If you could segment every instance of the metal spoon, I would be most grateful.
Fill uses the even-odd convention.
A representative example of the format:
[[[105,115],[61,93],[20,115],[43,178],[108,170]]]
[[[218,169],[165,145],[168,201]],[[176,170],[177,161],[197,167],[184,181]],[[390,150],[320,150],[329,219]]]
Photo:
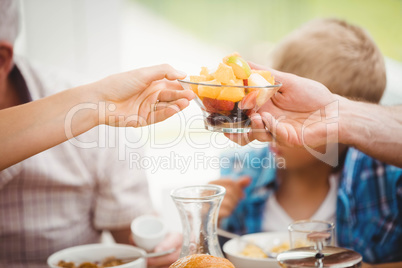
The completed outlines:
[[[149,253],[145,254],[146,255],[136,257],[120,258],[119,259],[125,262],[131,262],[137,259],[142,258],[150,258],[164,256],[172,253],[176,251],[176,248],[172,248],[170,249],[165,251]]]
[[[218,235],[219,235],[226,238],[232,239],[236,239],[240,240],[257,247],[258,248],[266,255],[270,258],[272,258],[276,259],[278,255],[277,253],[274,253],[264,249],[260,246],[255,243],[254,241],[246,239],[246,238],[237,234],[226,231],[222,229],[218,228]]]

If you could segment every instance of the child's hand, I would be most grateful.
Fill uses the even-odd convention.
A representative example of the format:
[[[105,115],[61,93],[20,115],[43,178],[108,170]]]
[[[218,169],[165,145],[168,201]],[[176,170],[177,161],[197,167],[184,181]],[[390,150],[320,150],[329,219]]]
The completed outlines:
[[[221,205],[219,212],[219,220],[220,220],[231,215],[234,209],[235,209],[239,202],[244,196],[244,189],[251,183],[251,178],[247,176],[244,176],[239,179],[235,181],[229,178],[225,178],[209,182],[209,184],[214,184],[222,186],[226,188],[226,193]]]
[[[178,233],[169,233],[163,241],[155,248],[154,252],[159,252],[166,251],[172,248],[174,248],[177,250],[172,253],[168,255],[159,257],[149,258],[148,259],[148,267],[156,267],[160,268],[164,267],[168,268],[170,265],[178,259],[181,251],[182,241],[182,234]]]

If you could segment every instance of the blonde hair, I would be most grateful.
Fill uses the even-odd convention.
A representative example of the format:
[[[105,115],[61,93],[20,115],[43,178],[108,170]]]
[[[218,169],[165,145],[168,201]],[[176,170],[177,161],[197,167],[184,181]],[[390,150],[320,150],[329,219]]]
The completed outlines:
[[[379,49],[366,30],[338,19],[320,19],[308,23],[292,33],[281,42],[273,52],[271,59],[271,66],[275,69],[291,73],[318,81],[322,83],[326,86],[334,93],[350,98],[362,100],[377,103],[379,102],[385,89],[386,83],[386,77],[384,59]]]

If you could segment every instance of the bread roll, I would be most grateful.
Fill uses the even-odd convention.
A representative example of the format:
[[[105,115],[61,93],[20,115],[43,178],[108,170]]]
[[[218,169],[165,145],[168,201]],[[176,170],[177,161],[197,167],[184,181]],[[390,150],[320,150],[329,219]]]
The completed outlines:
[[[233,264],[228,260],[227,259],[213,256],[204,254],[194,254],[182,258],[178,260],[169,267],[170,268],[235,268]]]

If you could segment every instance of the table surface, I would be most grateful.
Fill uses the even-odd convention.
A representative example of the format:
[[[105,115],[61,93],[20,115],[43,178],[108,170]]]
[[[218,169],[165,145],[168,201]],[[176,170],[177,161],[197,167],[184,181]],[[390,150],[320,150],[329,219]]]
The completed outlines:
[[[394,263],[378,264],[374,265],[363,263],[362,268],[402,268],[402,262],[396,262]]]

